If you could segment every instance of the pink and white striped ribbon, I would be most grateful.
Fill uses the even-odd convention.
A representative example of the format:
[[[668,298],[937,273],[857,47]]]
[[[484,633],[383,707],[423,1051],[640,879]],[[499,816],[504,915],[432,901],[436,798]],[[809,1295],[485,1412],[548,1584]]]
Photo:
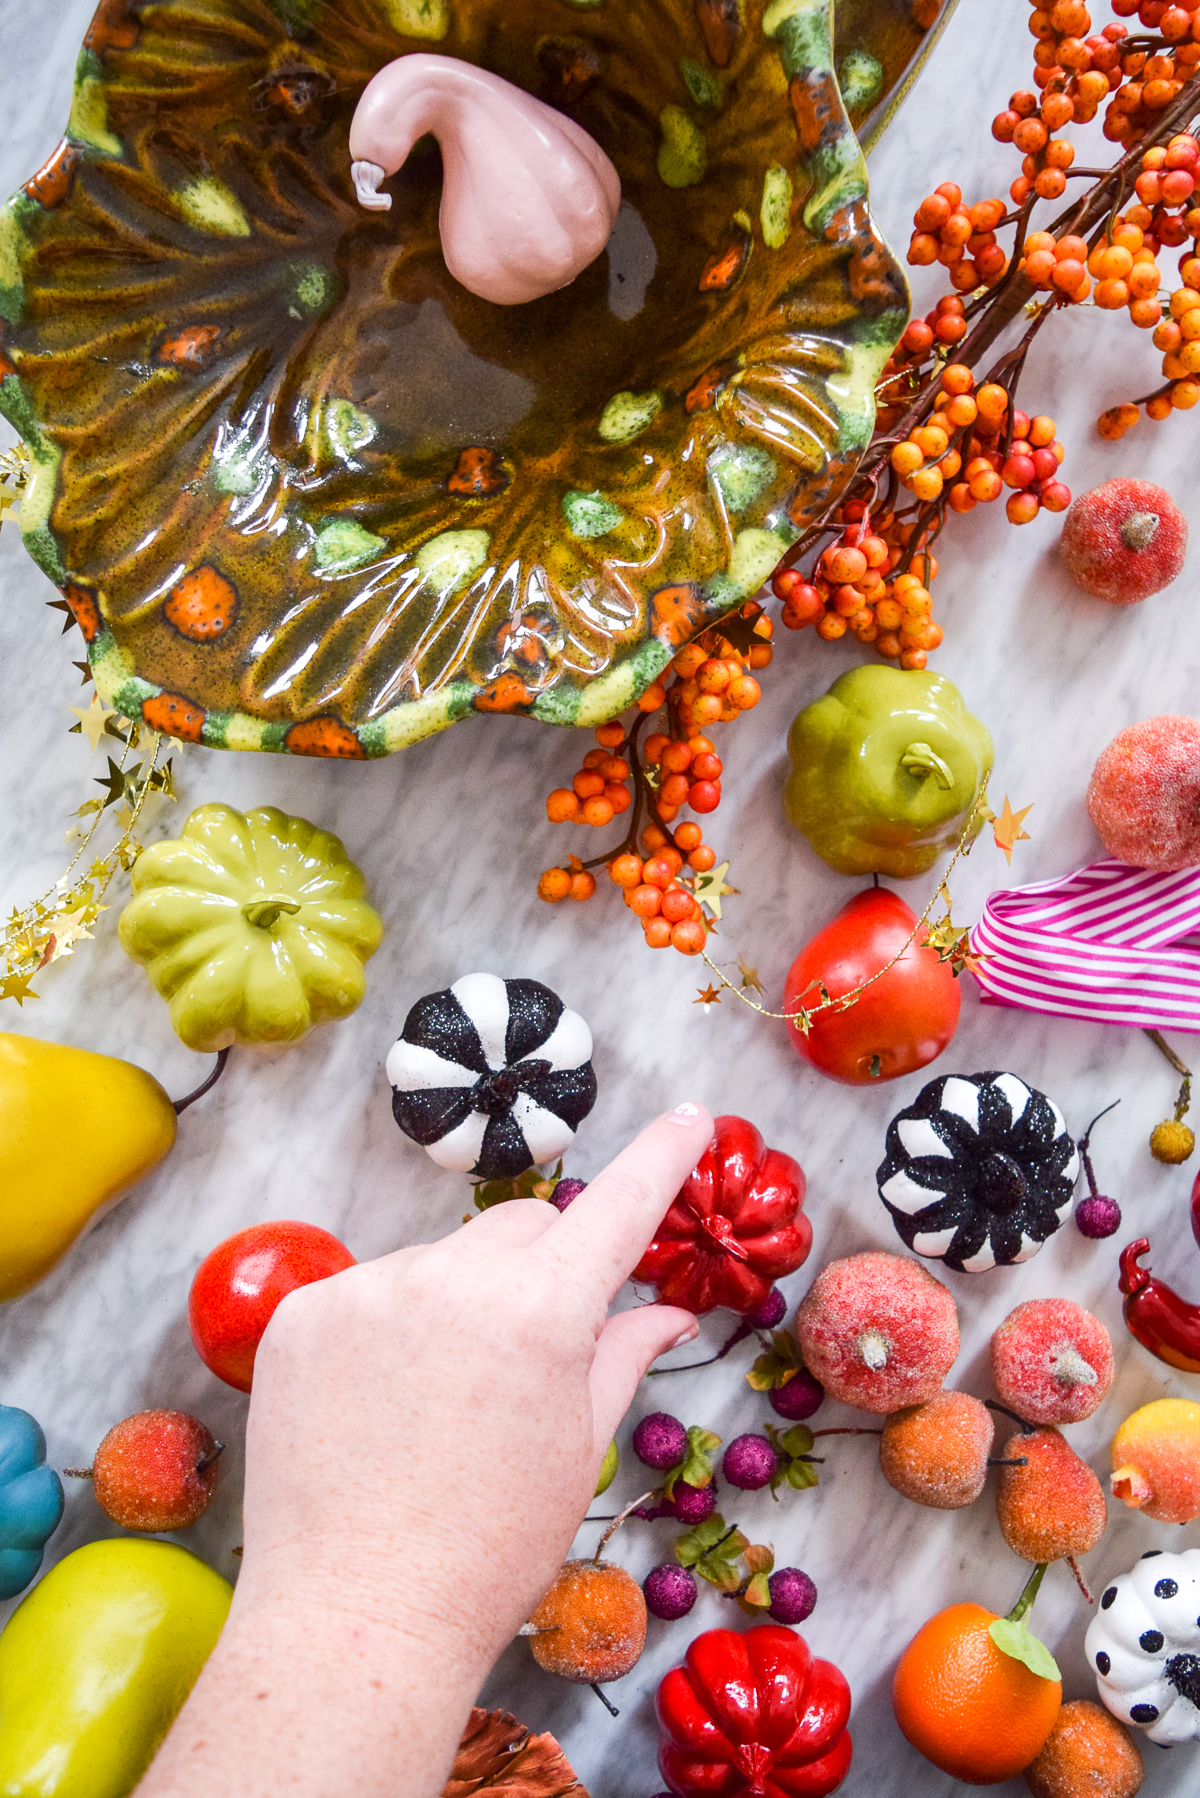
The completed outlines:
[[[1107,859],[1082,868],[1063,878],[991,894],[971,935],[971,950],[982,959],[976,971],[984,1002],[1120,1025],[1200,1032],[1200,866],[1169,873],[1152,872]]]

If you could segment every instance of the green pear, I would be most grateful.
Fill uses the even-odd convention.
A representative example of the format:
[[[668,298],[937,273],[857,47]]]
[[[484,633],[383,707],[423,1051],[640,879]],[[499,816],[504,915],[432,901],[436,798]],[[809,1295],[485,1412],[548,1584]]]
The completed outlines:
[[[166,1542],[121,1538],[90,1543],[61,1560],[22,1601],[0,1636],[0,1791],[7,1798],[125,1798],[133,1791],[186,1698],[220,1635],[233,1594],[230,1585],[185,1549]]]
[[[171,1151],[178,1123],[171,1099],[150,1075],[126,1061],[30,1037],[0,1032],[0,1303],[22,1295],[43,1278],[79,1236]]]

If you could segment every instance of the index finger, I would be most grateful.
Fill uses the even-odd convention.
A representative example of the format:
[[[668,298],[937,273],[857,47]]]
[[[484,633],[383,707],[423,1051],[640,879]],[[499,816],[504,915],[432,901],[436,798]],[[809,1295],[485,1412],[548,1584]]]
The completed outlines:
[[[562,1215],[560,1226],[548,1232],[539,1246],[570,1263],[573,1273],[596,1283],[606,1304],[640,1261],[667,1209],[712,1139],[712,1118],[702,1106],[685,1101],[650,1124],[591,1182]]]

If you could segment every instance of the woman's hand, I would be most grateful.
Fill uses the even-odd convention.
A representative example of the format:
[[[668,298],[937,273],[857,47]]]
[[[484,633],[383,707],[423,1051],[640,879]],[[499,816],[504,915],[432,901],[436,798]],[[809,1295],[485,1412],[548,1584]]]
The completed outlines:
[[[684,1104],[649,1126],[562,1214],[541,1200],[515,1201],[493,1208],[436,1244],[401,1251],[293,1292],[277,1309],[258,1352],[248,1426],[244,1562],[226,1632],[141,1789],[138,1798],[276,1798],[349,1798],[369,1794],[438,1795],[468,1710],[491,1665],[548,1588],[589,1505],[605,1450],[651,1360],[698,1329],[690,1313],[653,1304],[607,1318],[607,1308],[710,1138],[712,1121],[699,1107]]]

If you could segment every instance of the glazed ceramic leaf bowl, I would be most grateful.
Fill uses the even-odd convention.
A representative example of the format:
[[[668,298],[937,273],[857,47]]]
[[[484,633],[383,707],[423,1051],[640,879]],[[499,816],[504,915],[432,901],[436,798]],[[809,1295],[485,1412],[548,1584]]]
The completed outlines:
[[[904,278],[870,221],[863,156],[837,85],[826,0],[109,0],[105,0],[87,35],[64,143],[0,214],[0,403],[34,457],[21,531],[81,623],[99,695],[127,716],[207,745],[353,757],[390,753],[474,711],[525,713],[556,724],[595,724],[629,706],[685,639],[756,590],[804,525],[832,502],[871,433],[874,380],[907,318]],[[426,138],[390,183],[391,212],[357,205],[347,144],[355,104],[372,75],[399,55],[432,51],[480,65],[569,114],[618,168],[624,198],[609,248],[566,289],[525,305],[494,306],[448,275],[438,237],[441,155]],[[876,130],[920,46],[921,32],[899,1],[848,9],[840,64],[857,122]]]

